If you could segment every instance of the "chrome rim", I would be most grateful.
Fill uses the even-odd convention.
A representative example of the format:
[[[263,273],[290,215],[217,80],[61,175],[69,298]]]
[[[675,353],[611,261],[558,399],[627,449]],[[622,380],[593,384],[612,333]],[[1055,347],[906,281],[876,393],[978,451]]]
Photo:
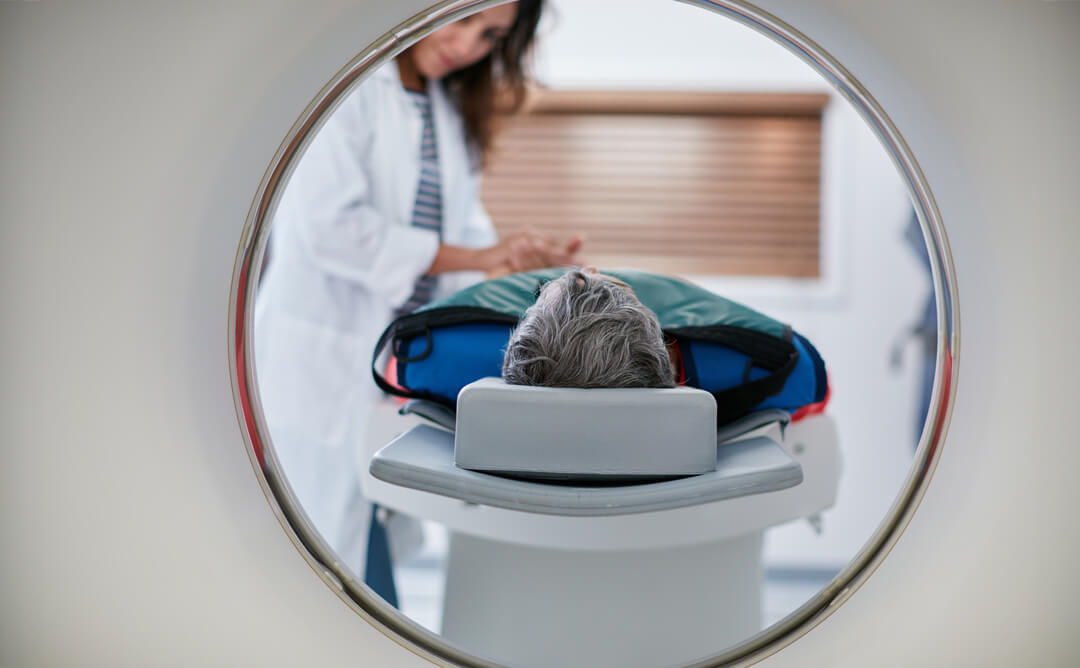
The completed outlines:
[[[307,106],[275,154],[259,186],[244,226],[232,278],[228,318],[228,355],[234,402],[249,458],[269,504],[291,540],[312,568],[351,608],[405,648],[439,665],[499,666],[468,653],[405,617],[355,579],[311,526],[282,476],[267,433],[248,351],[252,350],[252,317],[254,292],[265,251],[270,218],[278,199],[278,186],[286,181],[297,158],[328,115],[367,75],[431,32],[466,15],[501,4],[506,0],[448,0],[412,17],[382,35],[340,70]],[[787,646],[822,622],[867,580],[890,552],[919,506],[940,457],[952,410],[958,369],[959,323],[957,309],[957,287],[951,255],[939,211],[924,175],[904,139],[879,104],[848,70],[804,33],[750,3],[737,0],[679,0],[725,16],[775,40],[813,67],[854,107],[881,142],[906,184],[928,247],[939,323],[935,375],[928,414],[911,468],[889,512],[857,555],[825,588],[785,618],[742,643],[690,665],[697,667],[751,665]]]

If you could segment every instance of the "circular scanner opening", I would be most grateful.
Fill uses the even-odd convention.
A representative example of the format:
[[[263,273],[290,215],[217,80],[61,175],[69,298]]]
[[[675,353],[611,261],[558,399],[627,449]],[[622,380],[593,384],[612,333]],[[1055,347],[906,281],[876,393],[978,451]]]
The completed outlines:
[[[800,301],[818,309],[858,303],[859,241],[844,240],[857,232],[843,223],[845,207],[854,207],[852,166],[837,166],[829,152],[838,142],[849,159],[866,161],[867,144],[843,120],[858,119],[879,155],[869,161],[894,166],[901,198],[890,221],[893,245],[901,245],[904,232],[926,251],[923,258],[911,252],[909,272],[922,273],[929,296],[926,317],[935,325],[918,340],[905,338],[901,329],[881,347],[893,353],[891,363],[875,358],[883,377],[891,373],[907,378],[912,391],[925,386],[925,397],[912,396],[897,421],[914,423],[906,440],[907,452],[891,454],[903,469],[893,467],[891,488],[878,504],[883,512],[849,539],[844,563],[832,562],[811,592],[786,603],[756,632],[716,647],[706,659],[680,656],[671,659],[689,665],[723,665],[756,661],[779,650],[815,626],[864,583],[897,540],[925,492],[942,447],[953,397],[959,335],[956,307],[956,286],[944,229],[924,175],[897,129],[870,94],[843,66],[799,30],[748,3],[692,1],[673,6],[657,1],[622,5],[627,16],[646,7],[687,16],[686,31],[722,31],[736,25],[746,36],[746,52],[754,51],[762,34],[814,70],[830,96],[821,118],[820,206],[817,271],[801,277],[764,278],[742,274],[709,277],[700,268],[683,273],[719,292],[736,292],[742,301],[767,312],[782,312],[801,331],[830,316],[808,315],[791,303]],[[474,648],[445,640],[437,631],[438,624],[399,612],[370,590],[318,530],[294,492],[273,447],[274,437],[263,414],[252,357],[255,302],[263,269],[274,260],[266,251],[279,196],[304,151],[329,114],[372,73],[439,28],[500,3],[457,2],[440,4],[395,27],[367,47],[332,79],[309,105],[280,148],[260,187],[249,217],[233,283],[230,318],[233,345],[230,351],[235,398],[246,427],[249,451],[276,513],[309,562],[357,612],[409,648],[434,661],[487,666],[492,662]],[[598,88],[602,79],[622,91],[635,86],[632,76],[620,81],[604,60],[574,62],[551,52],[557,43],[573,54],[577,14],[573,3],[557,3],[557,26],[541,33],[537,65],[566,89]],[[855,442],[844,444],[844,435],[860,432],[843,424],[844,411],[858,412],[850,397],[864,390],[840,362],[833,371],[836,396],[830,410],[837,410],[846,475],[861,479]],[[800,566],[784,568],[785,559],[818,525],[801,522],[765,539],[766,581],[772,556],[777,579],[791,576]],[[634,21],[623,17],[626,58],[669,64],[649,40],[632,33]],[[834,508],[814,519],[828,538],[831,512],[840,517],[860,487],[843,483]],[[724,63],[727,88],[755,87],[739,77],[738,68],[753,69],[753,65]],[[692,88],[704,86],[684,70],[680,79],[646,87]],[[928,370],[921,374],[912,360],[922,346],[927,348]],[[828,563],[830,551],[810,542],[810,552]],[[920,303],[909,295],[911,312],[905,323],[918,320]],[[821,92],[810,85],[795,83],[800,93]],[[595,47],[597,32],[585,30],[585,39]],[[791,445],[795,455],[802,455],[806,447],[802,442]],[[634,76],[640,81],[651,75],[640,67]],[[782,74],[780,85],[802,80]],[[658,605],[655,615],[672,614]]]

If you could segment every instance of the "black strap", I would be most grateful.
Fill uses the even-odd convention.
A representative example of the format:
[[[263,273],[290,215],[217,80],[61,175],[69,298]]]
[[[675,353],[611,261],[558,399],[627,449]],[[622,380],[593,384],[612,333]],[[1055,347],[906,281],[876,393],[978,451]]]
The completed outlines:
[[[750,413],[756,406],[766,399],[779,393],[783,388],[788,377],[795,368],[799,358],[798,350],[793,350],[785,363],[766,376],[742,385],[712,393],[717,402],[717,424],[723,425]]]
[[[682,327],[663,330],[666,334],[681,339],[722,344],[753,359],[756,364],[767,369],[777,369],[788,363],[794,347],[790,327],[785,326],[780,338],[771,334],[732,325],[710,325],[708,326]]]
[[[762,401],[781,392],[788,377],[795,368],[799,357],[798,350],[790,343],[791,329],[785,326],[784,341],[765,334],[729,326],[713,326],[706,328],[684,328],[667,332],[678,340],[685,336],[724,343],[751,355],[752,361],[772,370],[767,376],[724,390],[711,393],[717,399],[717,424],[722,425],[750,413]],[[387,394],[412,399],[426,399],[454,408],[454,402],[425,391],[419,391],[393,385],[380,374],[377,364],[379,357],[389,342],[394,341],[393,353],[397,355],[398,340],[409,340],[423,333],[427,338],[427,346],[422,354],[399,359],[399,363],[422,359],[432,352],[431,326],[482,321],[506,322],[513,319],[506,316],[492,317],[491,311],[469,307],[460,307],[434,314],[429,312],[415,313],[397,319],[386,328],[377,342],[372,360],[372,373],[375,384]],[[684,367],[693,372],[693,361],[689,353],[689,346],[680,346],[684,357]]]
[[[426,341],[426,345],[423,351],[415,355],[403,355],[401,350],[399,344],[407,342],[411,343],[411,338],[407,341],[402,337],[395,337],[393,340],[392,350],[394,355],[400,364],[423,360],[431,354],[433,347],[433,342],[432,333],[430,328],[426,328],[421,332],[424,336]]]
[[[394,338],[396,331],[396,323],[392,323],[384,331],[380,337],[375,347],[371,365],[373,378],[377,386],[385,392],[391,395],[408,398],[422,398],[415,392],[392,385],[379,373],[378,366],[378,361],[381,354],[387,343]]]
[[[425,359],[432,351],[432,330],[438,327],[461,324],[469,324],[487,322],[516,325],[518,318],[486,308],[467,306],[448,307],[422,310],[400,316],[391,323],[384,331],[376,344],[372,360],[372,375],[377,386],[388,394],[411,399],[425,399],[453,407],[454,402],[425,391],[418,391],[392,385],[380,373],[378,367],[378,359],[387,345],[392,341],[391,352],[397,357],[400,370],[406,363]],[[401,358],[399,348],[400,344],[420,335],[425,335],[427,342],[425,350],[417,355]]]

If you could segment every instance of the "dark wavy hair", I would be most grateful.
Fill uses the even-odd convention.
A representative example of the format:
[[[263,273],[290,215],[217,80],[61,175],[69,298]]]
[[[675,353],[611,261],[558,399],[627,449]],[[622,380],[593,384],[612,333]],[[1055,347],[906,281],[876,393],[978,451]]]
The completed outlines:
[[[517,0],[517,14],[505,37],[501,39],[487,56],[473,65],[451,73],[444,78],[444,85],[463,117],[466,134],[477,166],[482,166],[492,144],[496,115],[511,114],[519,110],[524,102],[527,90],[526,62],[534,41],[543,6],[543,0]]]

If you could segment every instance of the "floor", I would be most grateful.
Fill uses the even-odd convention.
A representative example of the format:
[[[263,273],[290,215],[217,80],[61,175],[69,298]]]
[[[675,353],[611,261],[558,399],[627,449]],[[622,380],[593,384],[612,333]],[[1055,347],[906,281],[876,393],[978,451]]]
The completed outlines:
[[[443,567],[447,544],[446,535],[438,526],[425,523],[425,547],[420,553],[395,569],[395,575],[401,609],[406,615],[426,628],[438,632],[440,627],[443,589]],[[835,576],[834,572],[817,569],[774,569],[766,568],[763,592],[763,608],[764,626],[770,626],[800,606],[825,586]]]

